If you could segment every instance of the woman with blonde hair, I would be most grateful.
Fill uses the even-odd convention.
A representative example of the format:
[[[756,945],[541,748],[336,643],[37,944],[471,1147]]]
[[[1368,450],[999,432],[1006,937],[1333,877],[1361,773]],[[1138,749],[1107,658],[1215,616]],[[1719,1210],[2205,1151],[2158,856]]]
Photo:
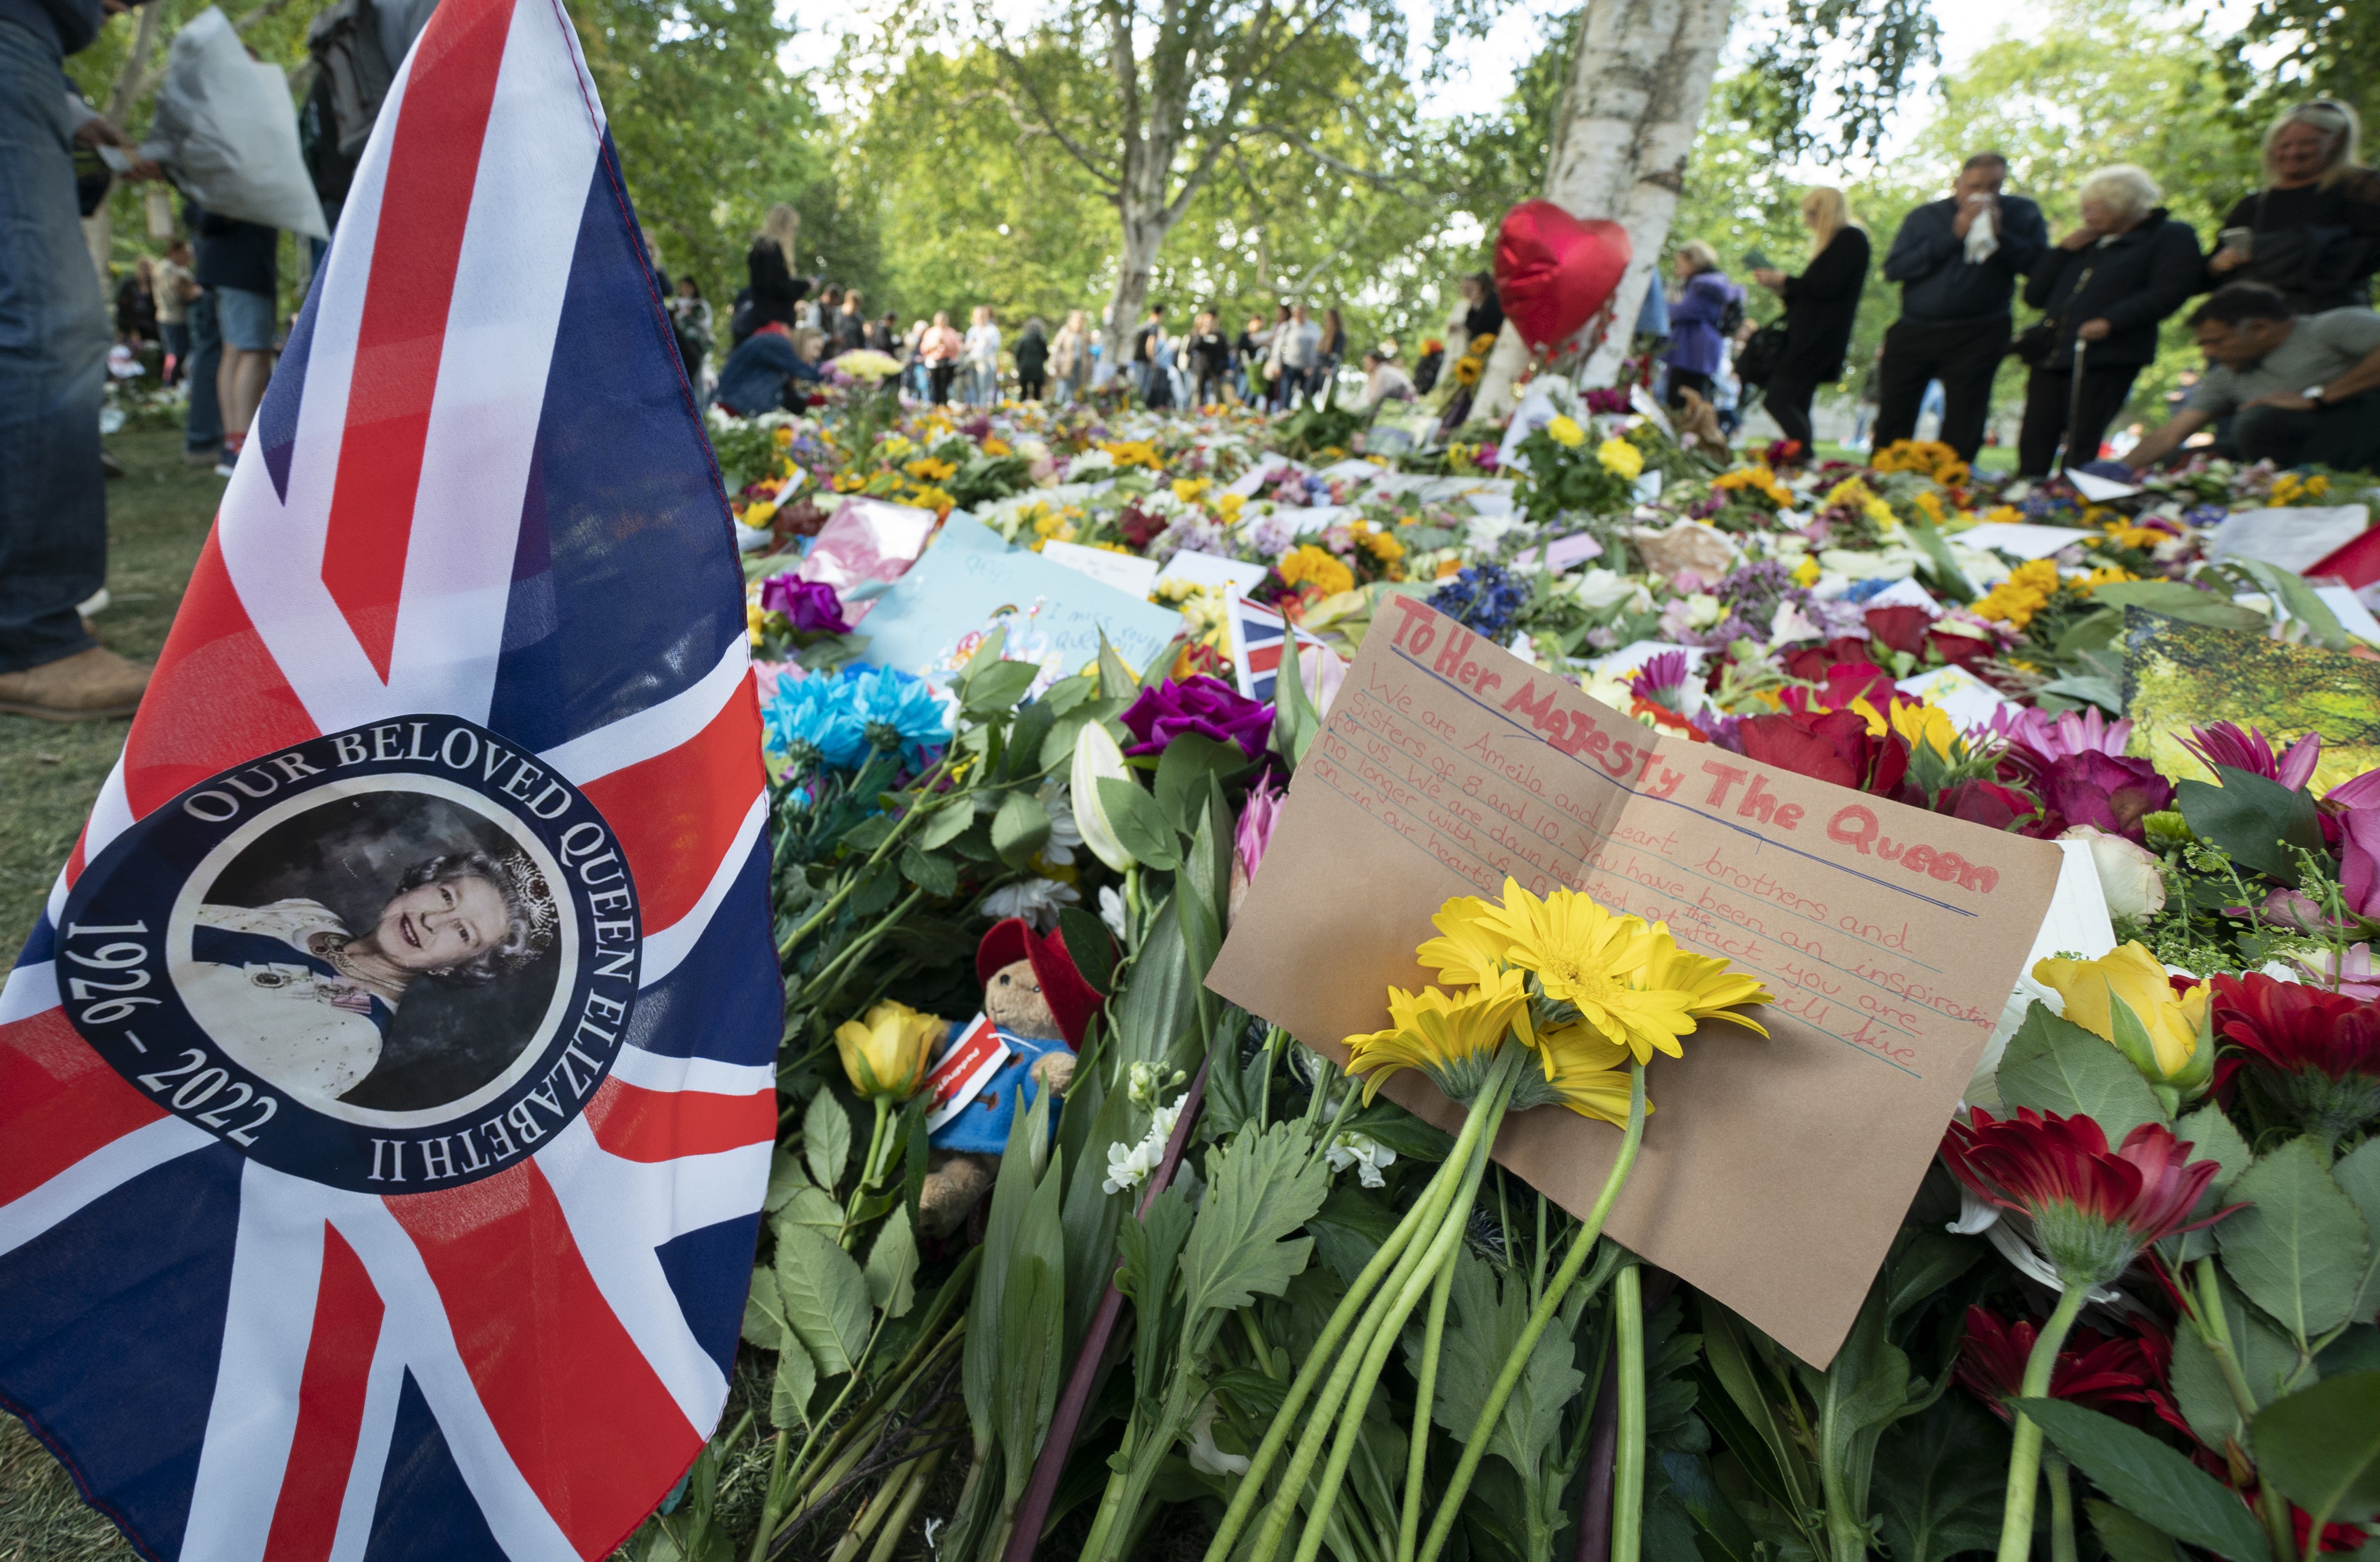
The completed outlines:
[[[780,201],[770,208],[747,254],[751,305],[737,340],[771,322],[791,327],[795,323],[795,308],[810,288],[810,282],[794,273],[800,217],[791,206]]]
[[[2370,308],[2372,276],[2380,267],[2380,174],[2359,163],[2361,122],[2352,105],[2326,97],[2293,106],[2269,126],[2262,143],[2265,188],[2240,200],[2224,220],[2217,250],[2205,266],[2204,288],[2242,281],[2262,282],[2281,291],[2300,315],[2339,308]]]
[[[1869,237],[1852,219],[1843,191],[1832,187],[1814,187],[1801,198],[1800,216],[1812,234],[1812,259],[1801,275],[1790,276],[1773,268],[1755,269],[1752,279],[1784,300],[1785,348],[1767,378],[1765,405],[1786,440],[1799,445],[1802,458],[1809,458],[1814,443],[1809,409],[1817,385],[1840,379],[1871,258]]]
[[[2167,214],[2156,181],[2138,166],[2116,164],[2087,177],[2079,193],[2082,222],[2037,262],[2025,290],[2025,302],[2044,311],[2042,320],[2020,339],[2018,351],[2031,368],[2019,446],[2019,475],[2040,478],[2050,474],[2062,439],[2069,467],[2095,459],[2107,429],[2122,409],[2140,369],[2156,358],[2158,326],[2194,292],[2204,263],[2194,230]]]

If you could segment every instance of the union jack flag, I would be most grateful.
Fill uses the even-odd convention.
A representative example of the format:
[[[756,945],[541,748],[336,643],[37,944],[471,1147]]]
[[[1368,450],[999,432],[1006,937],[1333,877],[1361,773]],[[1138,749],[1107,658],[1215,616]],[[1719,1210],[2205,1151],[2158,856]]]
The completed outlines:
[[[1235,592],[1230,598],[1228,617],[1231,650],[1239,691],[1245,697],[1268,703],[1272,702],[1291,628],[1281,613],[1257,604]],[[1322,640],[1300,628],[1295,631],[1301,661],[1318,654],[1336,655]]]
[[[727,508],[575,32],[555,0],[443,0],[388,93],[327,258],[280,362],[127,745],[0,999],[0,1402],[25,1419],[143,1554],[157,1558],[595,1558],[617,1545],[690,1466],[723,1408],[771,1154],[782,995],[770,931],[760,735]],[[238,1068],[134,1075],[90,1040],[95,1008],[60,998],[117,962],[74,956],[74,885],[182,801],[202,819],[201,784],[277,754],[294,785],[310,750],[375,724],[416,745],[451,717],[450,766],[465,736],[536,823],[538,774],[569,783],[625,860],[642,947],[631,985],[585,1012],[625,1018],[528,1089],[499,1170],[431,1189],[437,1165],[374,1144],[367,1191],[270,1165],[235,1118],[188,1110]],[[301,951],[294,967],[250,966],[257,982],[313,980]],[[502,1120],[460,1153],[494,1153]]]

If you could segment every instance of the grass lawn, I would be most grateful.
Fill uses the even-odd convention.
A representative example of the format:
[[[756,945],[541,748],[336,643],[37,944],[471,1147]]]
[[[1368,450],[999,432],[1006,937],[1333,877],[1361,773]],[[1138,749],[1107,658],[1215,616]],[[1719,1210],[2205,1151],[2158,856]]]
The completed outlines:
[[[182,466],[179,431],[128,430],[107,439],[107,448],[128,470],[109,485],[111,605],[96,619],[104,643],[135,660],[152,661],[163,644],[225,485],[211,470]],[[40,915],[41,908],[127,735],[129,720],[55,724],[0,714],[0,943],[11,961]],[[64,1471],[13,1417],[0,1416],[0,1559],[12,1562],[128,1562],[136,1556],[106,1519],[79,1501]]]

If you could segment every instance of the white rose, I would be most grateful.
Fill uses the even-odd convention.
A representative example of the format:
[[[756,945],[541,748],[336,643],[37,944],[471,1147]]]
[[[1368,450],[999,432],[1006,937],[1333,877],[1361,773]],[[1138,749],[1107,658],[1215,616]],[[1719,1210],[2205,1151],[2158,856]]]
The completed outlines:
[[[2110,915],[2139,921],[2161,912],[2168,897],[2156,856],[2125,837],[2088,825],[2075,825],[2058,838],[2087,841]]]

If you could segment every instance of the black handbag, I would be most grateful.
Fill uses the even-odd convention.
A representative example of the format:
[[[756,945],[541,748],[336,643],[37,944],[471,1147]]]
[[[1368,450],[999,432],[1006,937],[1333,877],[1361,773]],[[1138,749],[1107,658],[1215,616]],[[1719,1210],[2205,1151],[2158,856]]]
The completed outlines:
[[[1787,351],[1787,333],[1782,323],[1773,323],[1757,329],[1739,349],[1735,365],[1738,377],[1745,384],[1766,387],[1781,365]]]
[[[2095,260],[2084,268],[2055,320],[2046,316],[2026,326],[2012,338],[2008,352],[2030,369],[2040,370],[2049,367],[2066,336],[2067,324],[2074,305],[2086,288],[2095,270]]]

